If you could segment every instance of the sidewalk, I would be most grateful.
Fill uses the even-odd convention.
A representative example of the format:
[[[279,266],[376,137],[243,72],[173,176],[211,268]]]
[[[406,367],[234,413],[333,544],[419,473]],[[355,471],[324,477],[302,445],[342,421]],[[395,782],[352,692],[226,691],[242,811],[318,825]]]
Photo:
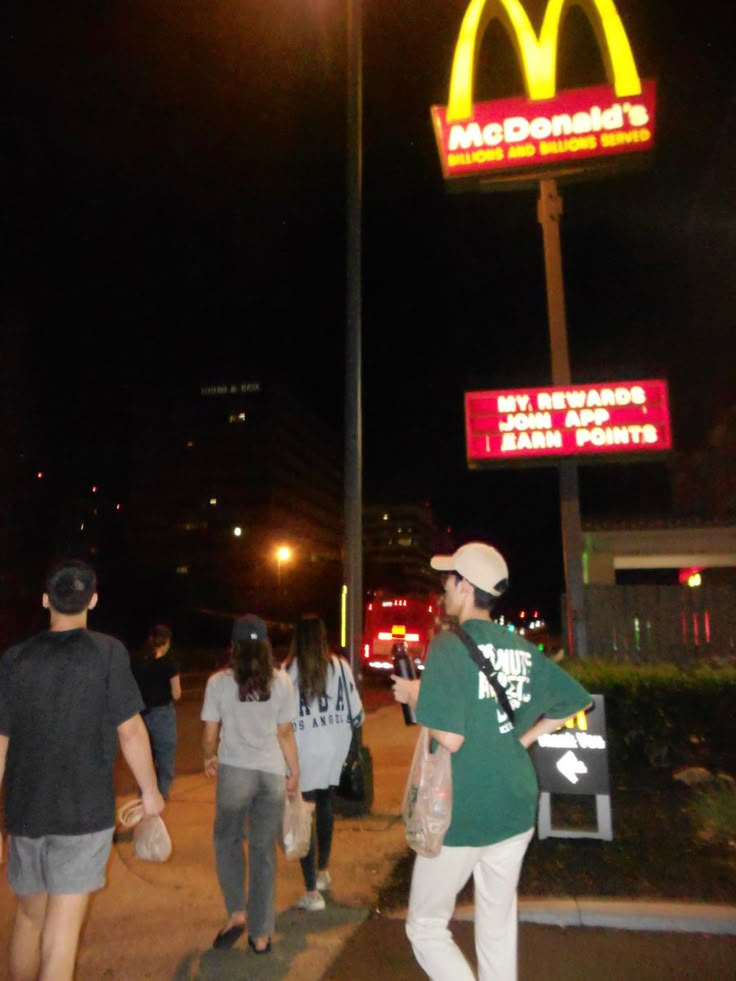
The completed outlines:
[[[105,978],[133,981],[144,979],[264,979],[353,981],[361,977],[423,978],[404,935],[402,914],[383,917],[375,908],[378,890],[406,848],[399,809],[417,730],[405,726],[398,709],[393,705],[366,716],[365,741],[374,759],[375,799],[371,814],[355,818],[337,817],[331,865],[333,887],[324,912],[309,913],[292,908],[304,891],[299,864],[278,856],[277,921],[271,956],[255,957],[243,938],[232,951],[212,951],[211,944],[225,917],[215,873],[211,839],[215,782],[196,774],[177,778],[164,816],[175,848],[171,860],[160,865],[135,858],[130,841],[119,841],[112,850],[107,887],[94,898],[80,948],[77,981]],[[606,931],[558,929],[573,926],[625,928],[634,931],[665,931],[682,936],[664,938],[670,953],[682,942],[697,966],[698,938],[684,935],[690,930],[721,935],[710,939],[709,952],[698,956],[731,956],[725,973],[716,965],[717,975],[700,970],[699,977],[736,975],[736,908],[668,903],[631,903],[591,899],[549,900],[526,897],[520,901],[523,951],[525,931],[536,931],[532,947],[538,959],[561,932],[569,941],[586,938],[575,946],[591,949],[592,936]],[[13,899],[3,874],[0,885],[0,942],[7,946],[12,922]],[[457,936],[468,956],[472,956],[472,910],[458,910]]]

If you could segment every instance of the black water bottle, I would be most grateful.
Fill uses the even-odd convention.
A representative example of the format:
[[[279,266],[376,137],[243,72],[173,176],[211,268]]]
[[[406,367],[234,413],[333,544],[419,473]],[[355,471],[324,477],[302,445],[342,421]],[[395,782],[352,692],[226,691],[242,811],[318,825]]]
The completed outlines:
[[[416,679],[417,675],[416,668],[413,660],[409,655],[405,642],[399,642],[394,644],[393,649],[394,673],[402,678],[411,679]],[[416,724],[416,717],[414,711],[409,704],[401,703],[405,724],[410,725]]]

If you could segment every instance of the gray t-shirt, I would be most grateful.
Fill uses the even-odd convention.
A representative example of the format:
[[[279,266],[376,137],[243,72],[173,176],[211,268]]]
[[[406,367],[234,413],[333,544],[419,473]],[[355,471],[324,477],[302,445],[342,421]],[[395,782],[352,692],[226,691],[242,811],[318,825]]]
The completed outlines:
[[[228,668],[218,672],[210,677],[207,683],[201,715],[202,722],[221,722],[218,758],[221,763],[232,766],[286,775],[286,764],[277,737],[277,726],[286,723],[293,723],[297,714],[296,696],[292,682],[284,670],[274,670],[270,698],[265,701],[240,701],[232,670]]]

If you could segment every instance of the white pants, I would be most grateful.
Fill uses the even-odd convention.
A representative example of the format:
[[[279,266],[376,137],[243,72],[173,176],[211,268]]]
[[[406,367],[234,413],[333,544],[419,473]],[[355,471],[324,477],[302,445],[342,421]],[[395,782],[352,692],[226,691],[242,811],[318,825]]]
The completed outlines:
[[[494,845],[482,847],[443,847],[440,854],[434,858],[416,857],[412,877],[406,931],[418,963],[433,981],[471,981],[475,975],[454,940],[447,925],[453,914],[457,896],[472,874],[474,879],[475,905],[475,941],[480,981],[517,981],[517,886],[524,856],[534,828]]]

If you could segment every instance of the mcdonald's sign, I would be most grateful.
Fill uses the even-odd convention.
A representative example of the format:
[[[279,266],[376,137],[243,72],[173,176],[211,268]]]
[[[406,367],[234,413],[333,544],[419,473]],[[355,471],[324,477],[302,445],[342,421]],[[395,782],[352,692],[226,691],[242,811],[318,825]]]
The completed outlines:
[[[539,34],[534,30],[519,0],[471,0],[464,17],[454,54],[448,106],[432,106],[431,113],[445,181],[459,184],[527,184],[544,177],[573,178],[592,171],[618,169],[625,163],[641,163],[654,146],[656,83],[640,79],[625,30],[612,0],[549,0]],[[605,64],[608,84],[557,92],[557,48],[567,6],[579,5],[592,25]],[[495,19],[507,30],[517,53],[527,96],[477,103],[473,100],[476,63],[485,29]]]

